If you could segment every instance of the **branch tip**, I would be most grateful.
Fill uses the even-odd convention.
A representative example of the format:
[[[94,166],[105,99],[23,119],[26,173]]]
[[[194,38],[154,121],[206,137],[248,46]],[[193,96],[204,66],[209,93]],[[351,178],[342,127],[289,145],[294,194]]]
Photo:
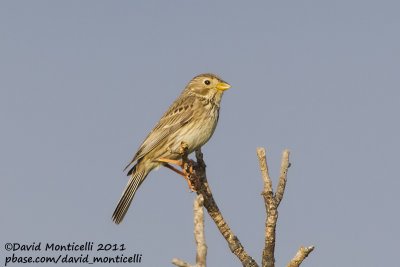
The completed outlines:
[[[296,254],[293,258],[288,264],[287,267],[297,267],[301,265],[301,264],[308,255],[313,251],[315,247],[313,246],[305,247],[301,246],[303,247],[300,247]]]
[[[287,149],[285,149],[282,154],[281,165],[280,171],[279,180],[275,196],[275,200],[278,207],[283,197],[285,189],[287,178],[288,169],[290,165],[289,160],[290,151]]]
[[[177,258],[173,258],[172,260],[172,264],[173,264],[179,267],[193,267],[193,266],[182,260]]]

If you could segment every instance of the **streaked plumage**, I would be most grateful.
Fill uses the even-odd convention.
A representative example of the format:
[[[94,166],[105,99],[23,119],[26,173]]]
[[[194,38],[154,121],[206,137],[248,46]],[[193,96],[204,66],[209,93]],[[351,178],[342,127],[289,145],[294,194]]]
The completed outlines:
[[[123,219],[131,203],[135,193],[150,171],[163,164],[155,160],[162,158],[171,159],[178,159],[181,142],[185,142],[188,146],[188,153],[200,148],[211,138],[217,124],[219,116],[220,102],[224,91],[231,86],[214,74],[202,74],[193,78],[188,84],[181,94],[164,114],[158,123],[148,135],[129,164],[124,168],[126,169],[135,164],[128,172],[129,180],[114,212],[112,218],[115,223],[119,224]]]

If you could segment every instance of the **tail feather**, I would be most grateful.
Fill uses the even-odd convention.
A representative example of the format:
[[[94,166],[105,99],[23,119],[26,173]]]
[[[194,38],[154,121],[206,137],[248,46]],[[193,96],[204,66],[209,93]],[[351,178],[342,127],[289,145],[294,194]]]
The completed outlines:
[[[113,221],[117,224],[121,223],[128,210],[136,191],[139,187],[147,175],[147,172],[144,170],[139,170],[135,168],[128,182],[114,212],[112,216]]]

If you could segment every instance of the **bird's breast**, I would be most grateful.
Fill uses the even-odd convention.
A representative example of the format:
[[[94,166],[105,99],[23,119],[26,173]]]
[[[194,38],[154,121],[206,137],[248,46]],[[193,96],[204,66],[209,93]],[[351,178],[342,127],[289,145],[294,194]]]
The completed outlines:
[[[184,142],[188,144],[188,149],[190,153],[197,149],[201,147],[210,139],[214,132],[218,121],[219,113],[219,107],[210,104],[204,106],[204,109],[200,111],[193,117],[193,121],[189,122],[188,125],[182,126],[187,130],[182,131],[182,135],[179,139]]]

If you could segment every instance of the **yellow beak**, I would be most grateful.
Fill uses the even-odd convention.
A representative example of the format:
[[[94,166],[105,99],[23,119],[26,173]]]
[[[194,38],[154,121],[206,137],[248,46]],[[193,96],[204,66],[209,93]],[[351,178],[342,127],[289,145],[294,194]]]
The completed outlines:
[[[216,86],[217,89],[223,91],[224,91],[230,88],[232,86],[227,83],[223,82],[219,82]]]

